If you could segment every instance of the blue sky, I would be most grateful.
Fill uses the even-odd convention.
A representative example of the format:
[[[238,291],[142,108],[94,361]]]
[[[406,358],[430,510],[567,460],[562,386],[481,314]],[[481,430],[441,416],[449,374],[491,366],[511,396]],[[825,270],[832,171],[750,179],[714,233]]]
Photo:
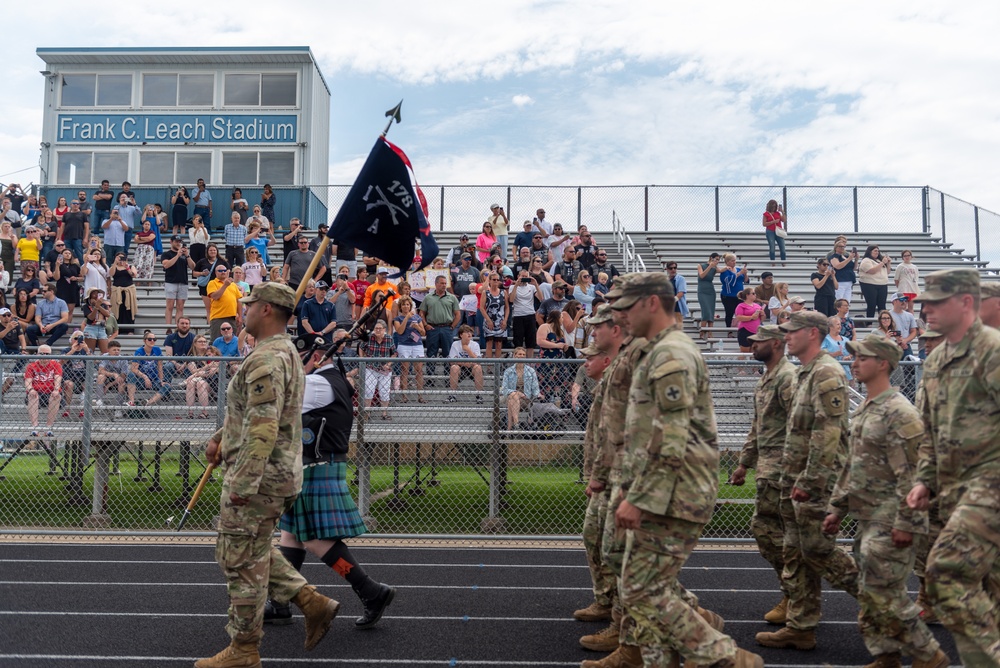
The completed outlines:
[[[42,86],[38,46],[310,45],[332,90],[330,182],[350,183],[384,123],[383,112],[404,97],[403,122],[389,134],[413,159],[420,182],[430,184],[693,184],[930,185],[991,210],[1000,211],[996,163],[1000,148],[1000,42],[996,41],[1000,3],[903,1],[830,3],[609,1],[404,2],[326,3],[249,1],[218,4],[202,22],[178,21],[175,8],[142,0],[129,4],[134,30],[121,30],[115,11],[89,14],[86,30],[59,30],[74,23],[79,4],[56,0],[39,7],[30,23],[36,30],[9,30],[5,39],[6,75],[5,123],[0,128],[0,175],[37,164]],[[37,178],[37,168],[16,175],[23,183]]]

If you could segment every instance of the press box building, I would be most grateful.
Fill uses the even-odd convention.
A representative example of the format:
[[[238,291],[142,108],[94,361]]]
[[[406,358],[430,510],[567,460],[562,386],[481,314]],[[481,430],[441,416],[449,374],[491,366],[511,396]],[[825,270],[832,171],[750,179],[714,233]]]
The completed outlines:
[[[204,178],[213,197],[216,211],[212,227],[221,226],[233,187],[239,187],[249,204],[259,203],[262,186],[270,183],[276,193],[275,221],[283,226],[291,216],[301,217],[312,228],[326,219],[326,187],[329,164],[330,92],[309,47],[106,48],[39,48],[36,52],[44,63],[45,94],[40,166],[42,191],[51,201],[58,196],[74,197],[79,187],[91,191],[105,178],[117,192],[123,180],[132,183],[139,203],[168,202],[178,184],[192,188],[199,178]]]

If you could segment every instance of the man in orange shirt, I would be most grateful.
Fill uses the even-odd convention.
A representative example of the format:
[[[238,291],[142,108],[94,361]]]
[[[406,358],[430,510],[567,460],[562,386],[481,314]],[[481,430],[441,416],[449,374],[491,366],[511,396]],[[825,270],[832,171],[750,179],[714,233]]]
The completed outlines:
[[[366,289],[363,303],[363,307],[366,309],[370,307],[376,292],[384,292],[392,290],[395,295],[394,286],[387,281],[389,271],[389,267],[380,266],[377,271],[377,276],[376,283],[372,284]],[[396,297],[394,296],[388,296],[385,302],[385,307],[387,311],[391,311],[392,305]]]

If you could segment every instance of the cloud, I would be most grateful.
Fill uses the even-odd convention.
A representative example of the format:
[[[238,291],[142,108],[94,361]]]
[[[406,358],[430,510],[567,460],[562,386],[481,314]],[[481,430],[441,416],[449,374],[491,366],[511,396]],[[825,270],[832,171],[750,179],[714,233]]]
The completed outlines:
[[[519,95],[514,95],[511,101],[517,107],[523,107],[529,105],[534,104],[534,100],[531,96],[524,94],[517,94]]]

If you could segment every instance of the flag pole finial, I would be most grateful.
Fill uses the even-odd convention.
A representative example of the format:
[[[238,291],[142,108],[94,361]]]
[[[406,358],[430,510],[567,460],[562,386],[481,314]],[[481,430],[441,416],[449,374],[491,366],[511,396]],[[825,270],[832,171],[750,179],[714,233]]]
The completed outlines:
[[[403,100],[399,100],[401,101],[393,108],[385,112],[385,115],[389,120],[381,135],[384,139],[392,125],[394,119],[397,124],[401,122],[401,107]]]

